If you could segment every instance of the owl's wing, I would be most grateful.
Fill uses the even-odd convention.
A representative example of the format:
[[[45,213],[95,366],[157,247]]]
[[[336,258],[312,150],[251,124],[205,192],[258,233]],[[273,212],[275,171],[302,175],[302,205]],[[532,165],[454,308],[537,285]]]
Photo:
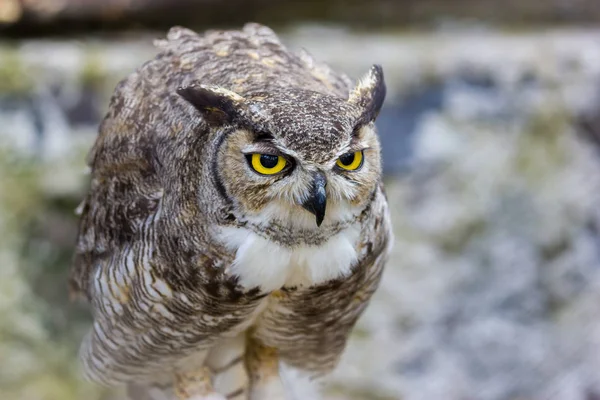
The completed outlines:
[[[98,269],[114,256],[115,249],[121,249],[131,245],[149,219],[153,218],[157,210],[161,195],[162,189],[155,174],[156,161],[149,149],[137,149],[129,137],[126,141],[101,132],[99,137],[88,158],[88,162],[92,172],[91,186],[87,195],[80,207],[80,221],[78,239],[70,279],[71,295],[91,298],[90,285]]]
[[[198,205],[196,181],[202,183],[202,155],[206,138],[205,122],[175,91],[183,78],[190,81],[193,75],[183,55],[167,48],[120,83],[116,88],[88,160],[91,171],[91,185],[82,206],[78,238],[70,279],[71,293],[89,299],[94,317],[94,325],[82,343],[80,354],[85,373],[92,381],[108,384],[155,381],[182,360],[212,348],[220,332],[237,325],[251,313],[258,299],[237,298],[235,281],[224,285],[213,284],[223,276],[219,266],[227,256],[220,247],[214,246],[204,230],[208,224]],[[235,299],[224,305],[213,299],[224,290],[226,299]],[[180,31],[182,38],[190,33]]]
[[[80,352],[85,374],[93,381],[112,384],[124,381],[133,374],[142,377],[145,370],[158,367],[135,358],[145,354],[153,354],[151,349],[156,345],[156,327],[165,326],[165,318],[159,289],[155,289],[150,262],[154,244],[154,225],[158,217],[162,196],[162,188],[156,175],[157,162],[150,148],[138,142],[135,136],[120,136],[120,131],[112,129],[106,130],[108,125],[124,123],[119,116],[104,123],[97,141],[90,154],[89,161],[92,172],[90,188],[81,208],[79,231],[70,279],[70,289],[73,296],[86,298],[91,304],[94,317],[94,325],[83,342]],[[132,369],[130,365],[136,365],[138,369]]]

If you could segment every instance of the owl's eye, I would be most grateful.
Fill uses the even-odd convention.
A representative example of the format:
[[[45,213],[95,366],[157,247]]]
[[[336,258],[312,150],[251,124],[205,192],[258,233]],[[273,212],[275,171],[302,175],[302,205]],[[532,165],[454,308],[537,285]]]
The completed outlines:
[[[361,151],[351,153],[347,153],[339,157],[336,163],[337,166],[345,170],[352,171],[359,169],[363,163],[363,152]]]
[[[276,174],[280,172],[286,167],[287,163],[286,159],[281,156],[255,153],[250,155],[250,163],[253,169],[257,172],[264,175],[271,175]]]

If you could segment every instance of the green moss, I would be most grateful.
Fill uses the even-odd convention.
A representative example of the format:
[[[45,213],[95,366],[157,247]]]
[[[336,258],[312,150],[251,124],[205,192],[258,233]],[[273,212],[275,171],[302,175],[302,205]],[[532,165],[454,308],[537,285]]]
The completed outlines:
[[[14,47],[5,47],[0,49],[0,94],[20,95],[29,91],[30,91],[33,86],[31,71],[29,71],[27,67],[22,61],[18,49]]]
[[[356,326],[353,330],[352,333],[352,337],[355,339],[367,339],[371,336],[370,332],[366,329],[365,329],[360,326]]]
[[[440,238],[440,247],[446,252],[450,254],[460,254],[465,251],[465,247],[475,238],[485,232],[486,224],[484,220],[475,220],[462,225],[458,225],[455,229],[441,237]]]
[[[98,51],[92,48],[86,52],[84,65],[81,71],[79,79],[81,83],[84,87],[89,87],[98,89],[103,87],[106,81],[107,76],[101,56]]]
[[[530,118],[518,145],[519,150],[515,163],[516,173],[526,179],[529,184],[535,184],[544,181],[553,175],[552,171],[562,168],[569,160],[569,149],[565,146],[569,131],[570,118],[565,110],[557,109],[551,109],[534,115]]]
[[[34,160],[18,157],[8,150],[0,148],[0,209],[7,210],[7,214],[9,221],[13,220],[22,222],[32,216],[31,210],[35,210],[39,206],[40,198],[39,188],[37,185],[37,167]]]
[[[126,398],[107,395],[110,391],[91,384],[82,379],[80,365],[77,359],[77,351],[85,330],[89,325],[89,313],[69,301],[66,288],[76,222],[73,209],[79,199],[77,194],[63,194],[49,193],[44,184],[44,173],[48,166],[43,163],[0,147],[0,261],[0,359],[12,368],[0,369],[1,398],[53,400],[74,400],[83,398],[91,400]],[[66,164],[63,168],[78,168]]]

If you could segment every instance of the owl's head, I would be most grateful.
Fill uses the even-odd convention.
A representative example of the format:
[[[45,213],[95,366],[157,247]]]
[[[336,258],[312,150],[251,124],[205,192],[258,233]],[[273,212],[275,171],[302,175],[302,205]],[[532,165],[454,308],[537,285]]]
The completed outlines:
[[[236,217],[254,223],[292,226],[305,230],[345,223],[358,216],[368,203],[378,183],[381,173],[380,147],[374,123],[383,103],[386,91],[381,67],[374,65],[349,94],[348,99],[304,89],[279,89],[274,85],[263,91],[248,91],[241,95],[221,87],[194,84],[179,89],[178,93],[204,115],[204,119],[210,126],[212,149],[211,171],[217,188],[234,206]]]

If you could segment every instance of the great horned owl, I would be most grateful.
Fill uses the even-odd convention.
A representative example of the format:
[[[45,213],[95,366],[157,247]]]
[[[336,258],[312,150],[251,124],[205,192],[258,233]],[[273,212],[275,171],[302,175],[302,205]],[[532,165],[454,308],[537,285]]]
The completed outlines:
[[[208,31],[202,36],[183,28],[171,28],[166,40],[157,42],[160,52],[117,86],[88,162],[92,171],[90,189],[80,209],[81,221],[71,281],[73,292],[85,296],[93,308],[94,325],[81,346],[80,354],[86,375],[93,381],[110,385],[127,384],[133,399],[216,398],[265,400],[284,399],[316,399],[319,391],[317,383],[334,368],[344,348],[349,332],[377,287],[391,242],[390,220],[381,179],[380,147],[374,124],[386,94],[381,67],[375,66],[355,85],[306,53],[290,53],[268,27],[249,23],[240,31]]]

